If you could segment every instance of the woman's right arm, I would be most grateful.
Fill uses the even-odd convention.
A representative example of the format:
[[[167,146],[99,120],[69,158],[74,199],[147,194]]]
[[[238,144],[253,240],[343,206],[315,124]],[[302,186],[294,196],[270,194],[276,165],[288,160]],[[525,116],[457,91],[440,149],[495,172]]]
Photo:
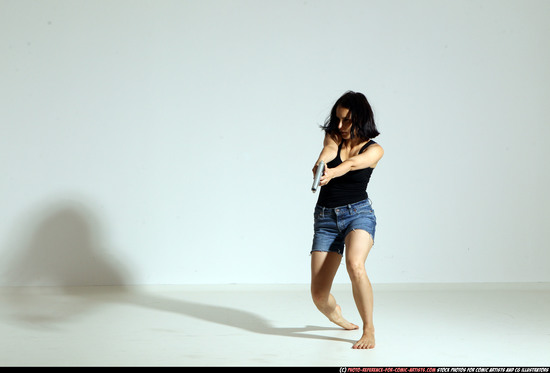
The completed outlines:
[[[312,170],[314,175],[319,164],[322,160],[326,164],[331,161],[336,157],[338,151],[338,147],[337,138],[332,136],[333,135],[326,134],[324,140],[323,148]]]

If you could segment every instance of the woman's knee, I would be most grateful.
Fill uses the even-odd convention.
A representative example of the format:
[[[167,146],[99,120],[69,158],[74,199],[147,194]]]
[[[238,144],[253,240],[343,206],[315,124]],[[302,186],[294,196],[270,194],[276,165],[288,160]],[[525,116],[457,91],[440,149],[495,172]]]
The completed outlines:
[[[321,304],[326,303],[328,299],[330,294],[330,290],[320,286],[316,286],[312,284],[311,289],[311,293],[312,299],[315,304]]]
[[[352,281],[356,279],[360,279],[366,276],[366,271],[364,262],[363,262],[359,260],[350,260],[346,261],[346,268],[349,276]]]

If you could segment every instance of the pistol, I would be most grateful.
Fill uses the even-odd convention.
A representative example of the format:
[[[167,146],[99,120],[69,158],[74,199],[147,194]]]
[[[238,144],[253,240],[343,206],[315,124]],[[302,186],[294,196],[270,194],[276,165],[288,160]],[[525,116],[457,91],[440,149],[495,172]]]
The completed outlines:
[[[320,183],[320,179],[324,172],[325,166],[325,165],[324,161],[321,161],[318,166],[315,174],[313,184],[311,189],[313,193],[315,193]]]

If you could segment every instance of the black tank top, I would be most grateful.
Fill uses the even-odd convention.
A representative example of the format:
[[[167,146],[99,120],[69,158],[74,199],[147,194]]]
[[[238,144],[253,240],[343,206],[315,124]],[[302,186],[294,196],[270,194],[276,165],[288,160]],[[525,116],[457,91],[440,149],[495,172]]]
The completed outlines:
[[[317,205],[329,208],[343,206],[361,201],[367,199],[368,195],[366,189],[374,168],[366,168],[360,170],[350,171],[344,175],[333,179],[326,185],[321,187]],[[341,149],[343,142],[338,147],[337,157],[326,164],[328,168],[332,168],[336,167],[342,163],[340,155]],[[371,139],[360,149],[359,154],[363,153],[369,146],[377,143]]]

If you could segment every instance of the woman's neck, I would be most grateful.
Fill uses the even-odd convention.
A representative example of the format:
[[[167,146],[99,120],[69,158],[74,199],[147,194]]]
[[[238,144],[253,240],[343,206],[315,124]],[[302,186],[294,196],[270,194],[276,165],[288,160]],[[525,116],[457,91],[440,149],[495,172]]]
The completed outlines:
[[[363,140],[365,139],[357,138],[358,137],[351,139],[342,139],[342,146],[348,148],[352,148],[359,145],[360,144],[370,140],[371,139]]]

